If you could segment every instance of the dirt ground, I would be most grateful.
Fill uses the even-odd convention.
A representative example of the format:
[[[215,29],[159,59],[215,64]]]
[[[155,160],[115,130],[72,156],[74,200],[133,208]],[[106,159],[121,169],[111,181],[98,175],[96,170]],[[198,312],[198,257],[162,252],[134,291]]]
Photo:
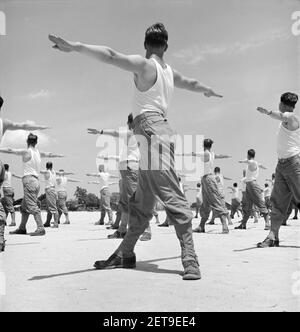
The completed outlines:
[[[94,222],[100,217],[96,212],[71,212],[71,225],[61,225],[59,229],[48,229],[45,237],[16,236],[8,235],[6,251],[1,254],[0,293],[7,294],[0,296],[1,311],[106,311],[110,312],[123,311],[129,312],[208,311],[300,311],[300,243],[299,238],[300,220],[290,220],[289,225],[281,230],[281,248],[256,249],[256,243],[264,239],[268,233],[264,231],[263,219],[257,225],[250,219],[247,231],[232,230],[229,235],[220,235],[221,225],[207,226],[207,234],[194,234],[195,245],[201,267],[202,279],[198,281],[183,281],[180,274],[182,270],[179,245],[173,227],[159,229],[152,219],[152,241],[138,243],[136,248],[137,268],[132,270],[122,269],[99,271],[93,269],[94,260],[107,258],[121,241],[117,239],[109,240],[106,236],[111,233],[105,226],[95,226]],[[31,218],[27,229],[32,232],[36,225]],[[164,221],[165,213],[160,211],[160,219]],[[193,219],[194,226],[198,224],[199,219]],[[6,227],[6,233],[12,228]],[[20,222],[20,214],[16,221]]]

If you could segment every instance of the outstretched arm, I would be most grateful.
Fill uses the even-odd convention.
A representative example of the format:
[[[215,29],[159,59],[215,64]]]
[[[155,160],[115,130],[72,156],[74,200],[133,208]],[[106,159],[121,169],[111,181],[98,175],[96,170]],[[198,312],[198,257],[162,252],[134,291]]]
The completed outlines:
[[[224,176],[224,178],[223,176],[224,180],[228,180],[232,181],[232,179]]]
[[[40,152],[40,156],[43,158],[60,158],[65,157],[64,155],[52,153],[50,152]]]
[[[103,129],[101,130],[90,128],[87,129],[88,133],[88,134],[99,135],[108,135],[114,137],[119,137],[120,134],[119,131],[118,131],[114,129]]]
[[[267,115],[274,119],[290,123],[297,122],[299,127],[299,122],[295,114],[287,112],[283,113],[279,111],[270,111],[264,108],[258,106],[257,111],[263,114]]]
[[[142,74],[144,71],[148,60],[139,55],[125,55],[112,49],[112,48],[105,46],[89,45],[78,42],[74,42],[65,40],[59,37],[53,35],[49,35],[50,41],[54,43],[53,48],[59,50],[63,52],[70,52],[75,51],[79,53],[84,54],[91,57],[104,63],[110,64],[125,70],[138,74]]]
[[[74,173],[72,172],[63,172],[61,173],[65,176],[71,175],[74,175]],[[68,180],[69,180],[69,179],[68,178]]]
[[[264,166],[265,165],[260,164],[257,166],[261,169],[267,170],[266,169],[268,168]]]
[[[114,160],[118,161],[120,160],[120,156],[112,155],[105,155],[107,156],[103,155],[98,155],[97,157],[98,159],[109,160]]]
[[[231,156],[223,154],[215,154],[215,159],[220,159],[233,158]]]
[[[8,154],[12,154],[16,155],[21,156],[25,155],[27,152],[27,150],[25,149],[15,149],[4,147],[5,148],[0,148],[0,152]]]
[[[83,182],[80,180],[72,179],[68,178],[68,182],[76,183]]]
[[[16,175],[17,174],[12,174],[12,177],[19,179],[22,179],[22,176]]]
[[[101,183],[97,181],[88,181],[88,184],[95,184],[99,185]]]
[[[99,173],[87,173],[86,176],[93,177],[99,177]]]
[[[209,87],[204,85],[197,80],[196,79],[188,78],[184,76],[180,73],[177,71],[173,69],[174,83],[174,85],[178,88],[179,88],[195,92],[205,93],[203,94],[207,97],[212,97],[210,96],[222,98],[222,95],[215,93],[212,88]]]
[[[26,122],[22,123],[18,123],[10,121],[11,120],[4,119],[3,122],[3,133],[7,130],[28,130],[26,131],[43,130],[51,128],[46,126],[41,125],[31,124]]]
[[[199,156],[203,156],[204,154],[204,152],[197,153],[193,152],[189,152],[187,153],[176,153],[177,156],[197,156],[195,157]]]

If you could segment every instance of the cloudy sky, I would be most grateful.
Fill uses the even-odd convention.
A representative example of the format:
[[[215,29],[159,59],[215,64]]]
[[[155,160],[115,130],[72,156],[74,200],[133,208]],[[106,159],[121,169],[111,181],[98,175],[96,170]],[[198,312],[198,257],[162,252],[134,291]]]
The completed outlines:
[[[164,23],[169,33],[169,47],[165,60],[172,66],[184,74],[198,79],[224,95],[223,99],[213,99],[181,90],[176,90],[169,113],[169,120],[179,134],[200,134],[213,139],[215,152],[233,155],[233,159],[216,162],[226,176],[240,180],[242,168],[236,161],[245,157],[247,149],[254,148],[257,152],[257,159],[270,169],[261,174],[261,182],[272,173],[276,164],[275,135],[278,123],[258,114],[255,110],[258,105],[276,109],[280,94],[286,91],[299,91],[299,67],[297,53],[300,37],[293,36],[291,32],[292,21],[291,16],[295,10],[300,10],[300,2],[296,0],[156,0],[83,0],[0,0],[0,10],[5,12],[7,21],[7,36],[0,36],[0,91],[4,98],[3,116],[16,121],[32,120],[36,122],[49,125],[52,129],[42,133],[40,149],[67,154],[67,158],[55,161],[56,168],[63,168],[76,172],[76,177],[85,180],[84,173],[95,171],[97,150],[95,137],[86,134],[87,127],[112,128],[124,125],[131,106],[133,83],[131,75],[77,54],[62,54],[52,49],[47,37],[49,33],[60,35],[68,39],[90,43],[107,45],[126,54],[144,54],[143,41],[145,29],[153,23],[160,21]],[[23,146],[25,133],[8,134],[2,145]],[[21,158],[1,155],[2,160],[9,162],[13,172],[21,173]],[[15,182],[17,196],[22,193],[20,183]],[[90,191],[97,192],[96,186],[83,184]],[[70,184],[69,193],[73,193],[75,187]],[[193,194],[188,194],[189,200],[193,199]]]

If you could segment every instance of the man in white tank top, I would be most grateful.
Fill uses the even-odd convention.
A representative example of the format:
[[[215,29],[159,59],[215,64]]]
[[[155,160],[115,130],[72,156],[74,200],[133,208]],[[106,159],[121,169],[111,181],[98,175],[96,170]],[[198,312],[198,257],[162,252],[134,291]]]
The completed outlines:
[[[215,177],[218,187],[219,191],[221,194],[223,199],[225,200],[225,193],[224,184],[224,180],[231,180],[233,179],[223,176],[223,175],[221,172],[221,171],[220,167],[215,167],[214,172]],[[211,221],[207,224],[212,225],[216,224],[215,223],[216,215],[217,214],[213,213]],[[229,214],[227,215],[228,221],[228,225],[232,225],[231,215]]]
[[[258,247],[270,247],[279,246],[279,232],[281,224],[286,220],[289,207],[293,198],[298,208],[300,207],[300,122],[299,118],[294,112],[298,97],[295,93],[288,92],[281,95],[279,106],[279,111],[269,111],[260,107],[256,108],[260,113],[268,115],[272,118],[280,121],[279,130],[277,136],[277,148],[278,162],[275,175],[275,180],[271,196],[272,211],[271,212],[271,229],[267,238],[262,242],[258,243]]]
[[[5,179],[2,186],[3,190],[3,194],[2,203],[7,217],[9,213],[10,215],[11,213],[11,218],[12,220],[10,225],[8,226],[16,226],[15,217],[15,211],[13,203],[14,203],[14,190],[12,186],[11,180],[12,178],[12,174],[9,170],[9,166],[8,164],[4,164],[5,172]]]
[[[99,221],[96,222],[95,225],[104,225],[104,221],[106,213],[108,214],[109,221],[105,224],[108,225],[112,225],[113,223],[113,218],[112,211],[110,203],[111,194],[110,189],[109,190],[110,185],[117,183],[117,182],[110,183],[109,180],[111,178],[118,178],[118,176],[116,176],[112,175],[104,170],[104,165],[99,165],[98,168],[99,173],[91,173],[85,174],[90,177],[94,177],[98,178],[98,181],[89,181],[88,183],[92,184],[96,184],[99,185],[100,189],[100,210],[101,212]]]
[[[58,228],[59,216],[57,206],[57,202],[56,181],[56,173],[53,169],[53,163],[51,162],[47,162],[46,165],[46,170],[43,170],[39,172],[44,176],[45,184],[46,205],[47,207],[47,219],[45,225],[44,223],[44,227],[50,227],[51,216],[52,217],[53,216],[54,221],[53,228]]]
[[[68,195],[67,192],[67,182],[78,183],[82,181],[67,177],[69,175],[74,175],[74,173],[70,172],[66,172],[62,169],[61,169],[57,172],[56,181],[56,187],[58,199],[57,200],[57,204],[59,216],[59,221],[62,214],[64,214],[66,219],[64,223],[65,224],[70,224],[70,220],[67,206],[66,204]]]
[[[135,92],[133,105],[134,133],[144,144],[140,145],[141,159],[137,190],[130,202],[130,227],[122,243],[112,256],[106,261],[97,261],[94,265],[96,269],[117,268],[134,268],[136,264],[136,258],[134,252],[134,247],[140,236],[144,231],[152,217],[153,209],[156,202],[156,196],[165,203],[168,216],[175,227],[182,251],[182,261],[184,269],[183,279],[197,279],[201,278],[197,256],[194,250],[192,231],[192,222],[193,215],[185,196],[180,190],[177,176],[173,166],[174,160],[174,143],[173,138],[175,133],[165,118],[167,113],[173,92],[174,86],[179,88],[202,93],[208,97],[212,96],[221,97],[210,88],[202,85],[199,81],[185,77],[165,63],[163,56],[168,47],[168,34],[163,24],[158,23],[151,26],[146,30],[144,45],[146,52],[146,56],[132,55],[125,55],[105,46],[86,45],[79,42],[71,42],[52,35],[48,37],[54,44],[55,49],[65,52],[78,52],[89,56],[104,63],[113,65],[120,69],[130,72],[134,75],[134,88]],[[161,155],[154,154],[148,166],[149,147],[154,137],[156,140],[156,147],[163,146]],[[159,167],[161,159],[164,168]]]
[[[4,103],[4,99],[0,96],[0,143],[1,141],[3,136],[7,130],[41,130],[49,128],[45,126],[36,125],[32,125],[28,123],[17,123],[7,119],[3,119],[2,114],[2,107]],[[6,213],[0,201],[0,252],[4,251],[5,245],[4,234],[6,222]],[[0,188],[4,179],[5,171],[4,166],[0,160]]]
[[[245,205],[243,218],[239,226],[235,227],[235,229],[240,230],[246,230],[246,226],[247,222],[251,215],[254,204],[259,211],[263,215],[265,222],[265,230],[268,230],[270,228],[269,219],[269,212],[262,196],[262,189],[257,182],[257,180],[259,173],[259,169],[267,169],[263,165],[258,163],[255,159],[255,150],[251,149],[247,151],[247,159],[238,161],[241,163],[247,164],[246,175],[246,180]]]
[[[232,197],[231,202],[231,217],[233,220],[235,213],[238,213],[238,211],[241,211],[241,205],[240,194],[240,190],[238,186],[238,183],[234,183],[233,186],[234,187],[228,187],[228,189],[230,189]]]
[[[40,152],[36,147],[38,141],[38,137],[30,132],[27,139],[27,149],[0,148],[0,152],[17,155],[22,157],[24,171],[22,181],[23,182],[24,196],[22,201],[21,210],[22,216],[21,223],[18,229],[9,234],[19,234],[23,235],[27,234],[26,226],[30,213],[34,216],[37,226],[37,230],[29,235],[34,236],[38,236],[45,235],[45,232],[41,217],[41,212],[38,203],[38,194],[40,190],[39,176],[40,172],[41,158],[47,158],[62,157],[64,156],[51,153]]]
[[[179,155],[201,157],[202,161],[204,164],[204,171],[203,176],[201,180],[202,194],[202,199],[203,199],[200,210],[201,220],[199,226],[194,229],[193,232],[198,233],[205,233],[205,225],[212,210],[215,218],[219,217],[221,219],[222,227],[222,234],[229,234],[229,229],[227,224],[227,220],[229,220],[229,212],[226,206],[225,198],[224,193],[220,192],[220,188],[218,185],[214,172],[214,159],[223,159],[232,157],[227,155],[221,154],[216,154],[213,152],[211,150],[213,143],[212,139],[204,139],[203,144],[204,152],[196,153],[195,152],[189,153],[184,153]]]

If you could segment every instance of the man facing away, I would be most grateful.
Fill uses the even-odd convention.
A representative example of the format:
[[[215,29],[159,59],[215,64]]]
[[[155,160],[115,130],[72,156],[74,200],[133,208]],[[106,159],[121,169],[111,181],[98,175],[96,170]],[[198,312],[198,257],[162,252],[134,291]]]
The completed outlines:
[[[0,96],[0,143],[6,131],[23,130],[41,130],[48,129],[49,127],[38,125],[26,123],[17,123],[7,119],[2,118],[2,107],[4,103],[4,99]],[[5,229],[6,219],[6,213],[0,201],[0,251],[4,251],[5,245],[4,233]],[[5,169],[3,164],[0,159],[0,188],[5,178]]]
[[[245,204],[246,204],[245,209],[245,213],[241,222],[239,226],[235,227],[235,229],[244,230],[246,229],[246,225],[251,213],[254,204],[258,209],[263,216],[265,220],[265,230],[268,230],[270,226],[269,223],[269,212],[266,206],[262,196],[262,190],[258,183],[257,184],[257,179],[259,175],[259,168],[266,169],[263,165],[259,164],[255,159],[255,150],[251,149],[247,152],[247,160],[241,160],[238,162],[247,164],[246,175],[246,181]]]
[[[94,266],[98,269],[113,268],[133,268],[137,265],[134,250],[137,241],[146,228],[152,217],[153,210],[156,200],[156,195],[165,203],[166,211],[175,227],[176,233],[181,245],[182,259],[184,270],[183,279],[197,279],[201,277],[196,253],[194,249],[191,220],[193,216],[186,199],[180,190],[177,176],[173,166],[174,158],[174,150],[172,137],[175,133],[168,123],[166,117],[173,92],[174,86],[180,88],[203,93],[208,97],[213,96],[219,96],[210,88],[204,86],[194,79],[186,78],[166,64],[163,58],[168,46],[168,34],[163,24],[158,23],[151,26],[146,30],[144,45],[146,52],[146,56],[132,55],[127,56],[105,46],[96,46],[70,42],[50,35],[50,40],[55,44],[54,48],[67,52],[75,51],[95,58],[100,61],[130,72],[134,74],[134,84],[135,88],[133,118],[134,116],[133,127],[134,134],[139,135],[141,142],[151,144],[151,137],[155,136],[158,140],[158,145],[163,147],[162,159],[171,160],[170,166],[163,169],[146,168],[149,149],[147,144],[140,145],[141,158],[140,162],[143,166],[139,173],[137,189],[130,202],[129,230],[119,247],[107,261],[97,261]],[[151,161],[158,165],[160,158],[154,156]],[[164,135],[163,141],[159,138]]]
[[[241,202],[239,197],[240,191],[239,186],[238,188],[238,183],[234,183],[233,186],[234,187],[228,187],[231,191],[232,196],[231,203],[231,218],[233,219],[236,212],[237,214],[241,209]]]
[[[122,140],[124,144],[119,155],[115,156],[109,155],[101,155],[97,157],[104,160],[116,160],[118,163],[118,168],[121,177],[120,190],[120,196],[119,203],[122,209],[121,221],[119,227],[114,233],[107,237],[111,239],[116,238],[124,238],[126,235],[129,217],[129,200],[136,190],[137,186],[139,164],[140,154],[137,142],[132,131],[133,115],[129,114],[127,121],[127,130],[105,129],[100,131],[96,129],[88,129],[89,134],[97,134],[108,135]]]
[[[74,173],[70,172],[65,172],[65,170],[64,169],[60,169],[57,173],[56,179],[57,193],[58,200],[57,201],[59,220],[60,220],[61,215],[64,214],[66,219],[64,223],[65,224],[70,224],[68,209],[66,204],[68,195],[66,187],[68,182],[73,183],[78,183],[81,181],[72,178],[66,177],[69,175],[74,175]]]
[[[56,180],[56,173],[54,169],[53,168],[53,163],[51,162],[47,162],[46,165],[46,170],[40,171],[41,174],[44,175],[45,185],[45,190],[47,209],[47,220],[45,224],[44,223],[44,227],[50,227],[50,222],[52,215],[54,219],[54,223],[52,227],[53,228],[58,228],[59,217],[58,213],[57,204]]]
[[[113,223],[113,216],[111,206],[110,204],[111,194],[109,187],[111,185],[115,183],[109,183],[109,179],[112,178],[119,178],[117,177],[112,175],[104,170],[104,165],[99,165],[98,168],[99,173],[87,173],[86,175],[90,177],[94,177],[98,178],[98,181],[91,181],[88,183],[98,184],[100,187],[100,208],[101,212],[99,221],[94,224],[97,225],[104,225],[104,221],[106,213],[108,214],[109,221],[108,221],[107,225],[112,225]]]
[[[9,165],[4,163],[5,175],[4,181],[2,186],[3,190],[3,195],[2,202],[6,215],[11,214],[11,224],[8,226],[16,226],[15,217],[15,211],[13,203],[14,203],[14,190],[12,186],[12,176],[13,176],[9,169]]]
[[[41,213],[38,203],[38,194],[40,190],[40,185],[39,178],[41,163],[41,158],[45,158],[64,157],[61,155],[57,155],[52,153],[40,152],[36,146],[38,142],[38,136],[30,133],[27,139],[27,149],[0,148],[0,152],[17,155],[22,157],[23,167],[23,175],[22,179],[24,192],[21,208],[22,219],[19,228],[14,231],[10,232],[10,234],[19,234],[23,235],[27,234],[26,227],[27,222],[31,213],[33,215],[37,225],[37,230],[29,235],[34,236],[40,236],[45,235],[45,230],[42,222]]]
[[[277,149],[278,163],[276,168],[274,185],[271,196],[272,211],[271,212],[271,229],[269,234],[265,240],[256,245],[261,248],[279,246],[279,232],[281,224],[287,218],[287,214],[292,198],[296,203],[298,209],[300,205],[300,122],[299,118],[294,111],[298,100],[298,96],[290,91],[281,95],[279,106],[279,111],[270,111],[260,107],[256,108],[260,113],[265,114],[274,119],[280,121],[277,137]]]

